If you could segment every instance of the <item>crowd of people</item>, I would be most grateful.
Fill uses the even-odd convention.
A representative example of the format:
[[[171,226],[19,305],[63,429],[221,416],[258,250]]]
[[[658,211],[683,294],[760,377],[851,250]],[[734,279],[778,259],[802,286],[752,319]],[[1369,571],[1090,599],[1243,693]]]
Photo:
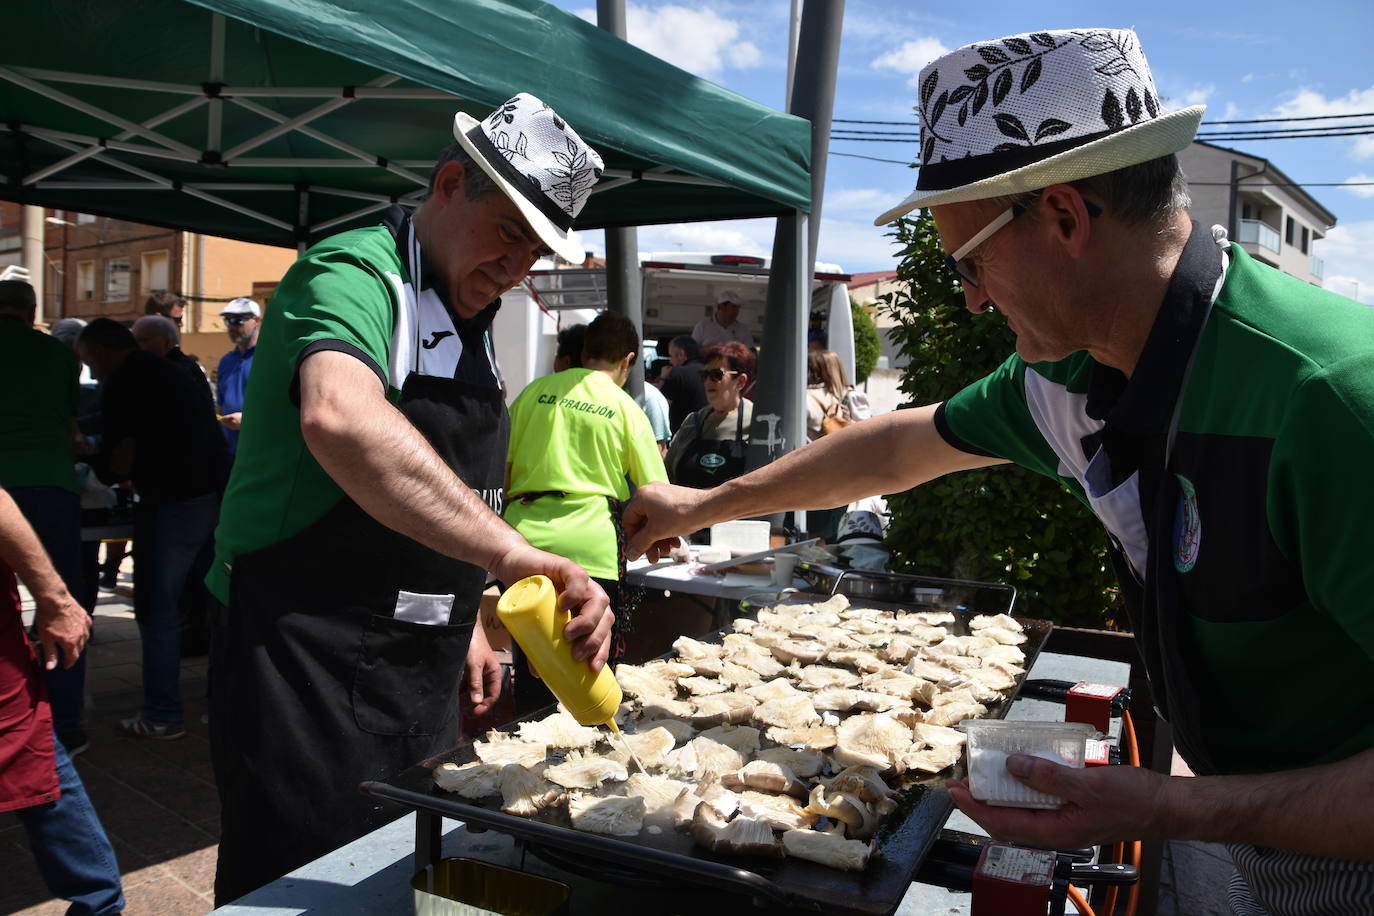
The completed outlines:
[[[204,570],[214,601],[209,724],[222,816],[215,898],[226,903],[379,826],[395,813],[355,789],[453,746],[460,731],[457,694],[479,711],[493,704],[505,681],[477,609],[487,583],[548,575],[572,617],[563,634],[594,671],[621,654],[635,599],[624,577],[627,557],[656,556],[715,522],[794,509],[821,511],[963,470],[1013,462],[1057,479],[1102,519],[1155,700],[1196,780],[1129,767],[1070,769],[1034,757],[1010,756],[1009,773],[1068,802],[1053,812],[986,807],[951,780],[952,798],[995,837],[1061,849],[1158,837],[1226,842],[1241,872],[1231,891],[1236,912],[1292,916],[1374,910],[1374,833],[1359,803],[1374,771],[1374,720],[1368,718],[1371,568],[1361,555],[1365,478],[1374,458],[1374,313],[1256,263],[1219,233],[1193,223],[1175,153],[1193,139],[1202,108],[1164,112],[1133,32],[1048,31],[999,40],[1039,68],[997,106],[922,110],[924,161],[914,193],[879,222],[928,206],[971,312],[1005,311],[1017,335],[1016,351],[996,371],[943,402],[867,419],[867,404],[823,347],[808,355],[807,426],[813,442],[750,474],[744,466],[758,363],[735,290],[720,290],[714,314],[669,344],[666,368],[652,368],[642,406],[623,390],[642,343],[627,320],[609,314],[560,335],[554,371],[517,394],[509,410],[490,335],[499,298],[550,252],[581,261],[571,228],[603,168],[597,152],[543,102],[523,92],[480,121],[459,113],[422,205],[316,243],[284,276],[267,312],[242,299],[224,309],[234,348],[219,364],[217,402],[200,370],[176,346],[182,305],[161,302],[132,329],[102,318],[78,330],[73,346],[101,390],[99,441],[79,434],[80,374],[71,348],[32,329],[32,290],[0,284],[0,385],[42,394],[5,408],[0,424],[45,432],[0,446],[0,557],[34,592],[38,654],[18,626],[17,592],[0,588],[0,672],[22,727],[0,730],[0,809],[19,809],[56,894],[91,894],[90,913],[118,912],[118,870],[71,767],[61,724],[91,622],[81,607],[80,504],[72,455],[83,454],[101,481],[130,481],[136,493],[135,605],[144,646],[145,707],[121,727],[135,738],[168,740],[182,733],[173,632],[181,591]],[[942,54],[921,73],[921,86],[953,86],[992,58],[977,44]],[[1008,145],[1009,118],[1055,141]],[[84,816],[79,851],[57,837],[74,816]],[[516,672],[525,709],[544,699]]]

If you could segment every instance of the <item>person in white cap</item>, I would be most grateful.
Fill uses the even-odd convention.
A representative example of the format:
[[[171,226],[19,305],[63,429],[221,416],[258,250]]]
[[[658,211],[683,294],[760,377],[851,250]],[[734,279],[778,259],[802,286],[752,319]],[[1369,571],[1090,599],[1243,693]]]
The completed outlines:
[[[356,791],[359,780],[387,777],[456,744],[460,704],[481,715],[500,693],[501,670],[476,619],[488,572],[507,584],[538,573],[550,577],[573,618],[564,631],[578,657],[597,670],[605,661],[612,620],[606,595],[576,563],[532,547],[501,518],[509,422],[492,351],[490,328],[501,296],[551,251],[577,262],[584,256],[571,228],[602,171],[601,159],[562,118],[537,98],[522,92],[479,121],[460,111],[453,120],[455,143],[439,155],[426,201],[414,212],[392,206],[381,225],[349,231],[316,243],[283,277],[264,316],[243,411],[247,417],[216,537],[216,559],[207,583],[228,609],[217,625],[211,664],[211,745],[223,810],[215,898],[223,904],[391,820],[395,811]]]
[[[247,297],[238,297],[227,303],[220,313],[230,340],[235,345],[219,361],[216,376],[216,393],[217,411],[231,453],[236,453],[242,420],[243,405],[261,323],[261,309],[256,301]]]
[[[1374,629],[1370,626],[1374,571],[1366,550],[1374,493],[1374,311],[1260,264],[1216,229],[1189,220],[1187,186],[1174,153],[1191,143],[1203,109],[1163,110],[1135,32],[1081,29],[1022,34],[962,47],[931,63],[920,74],[921,166],[915,191],[879,223],[928,206],[972,313],[1002,312],[1016,335],[1016,351],[997,370],[940,404],[900,411],[849,427],[712,491],[645,486],[625,513],[631,555],[659,552],[669,537],[727,519],[841,505],[864,494],[897,492],[952,472],[1011,461],[1059,480],[1101,519],[1156,704],[1197,779],[1177,778],[1129,766],[1072,770],[1030,757],[1011,757],[1007,769],[1030,786],[1067,799],[1063,809],[1036,812],[982,805],[958,782],[949,789],[957,803],[996,837],[1057,848],[1164,837],[1226,842],[1243,879],[1231,883],[1235,911],[1295,914],[1374,912],[1374,822],[1363,803],[1374,777]]]
[[[733,341],[741,343],[751,349],[755,346],[752,332],[738,320],[742,305],[742,296],[737,289],[727,288],[718,292],[716,299],[716,307],[713,315],[702,318],[693,329],[691,335],[702,349]]]

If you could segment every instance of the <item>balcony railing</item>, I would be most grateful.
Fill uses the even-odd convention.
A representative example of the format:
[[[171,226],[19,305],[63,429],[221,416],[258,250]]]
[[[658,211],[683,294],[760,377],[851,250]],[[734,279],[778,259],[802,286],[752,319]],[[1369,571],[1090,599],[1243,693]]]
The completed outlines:
[[[1239,242],[1255,244],[1278,254],[1280,250],[1280,239],[1278,231],[1260,220],[1241,219],[1239,227]]]
[[[1324,262],[1322,258],[1314,256],[1311,259],[1310,269],[1313,276],[1320,280],[1324,278]]]

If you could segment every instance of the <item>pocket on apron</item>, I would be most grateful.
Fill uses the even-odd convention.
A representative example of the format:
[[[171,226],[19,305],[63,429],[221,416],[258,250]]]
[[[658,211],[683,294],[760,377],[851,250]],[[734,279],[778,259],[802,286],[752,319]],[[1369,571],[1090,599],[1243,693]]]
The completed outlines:
[[[425,624],[373,614],[362,632],[351,694],[354,717],[359,729],[372,734],[391,737],[426,736],[442,732],[458,715],[460,683],[473,623],[454,625]]]

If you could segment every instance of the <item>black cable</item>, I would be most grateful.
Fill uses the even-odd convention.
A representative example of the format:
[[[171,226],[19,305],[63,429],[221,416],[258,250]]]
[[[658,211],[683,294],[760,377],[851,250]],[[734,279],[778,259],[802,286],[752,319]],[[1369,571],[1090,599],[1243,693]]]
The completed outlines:
[[[1201,126],[1244,124],[1280,123],[1285,122],[1322,120],[1374,116],[1374,112],[1363,112],[1361,113],[1323,115],[1298,117],[1268,118],[1241,120],[1229,120],[1203,121]],[[902,126],[913,126],[909,121],[897,121],[844,119],[834,118],[831,123],[845,123]]]

